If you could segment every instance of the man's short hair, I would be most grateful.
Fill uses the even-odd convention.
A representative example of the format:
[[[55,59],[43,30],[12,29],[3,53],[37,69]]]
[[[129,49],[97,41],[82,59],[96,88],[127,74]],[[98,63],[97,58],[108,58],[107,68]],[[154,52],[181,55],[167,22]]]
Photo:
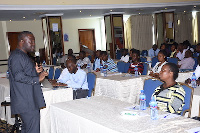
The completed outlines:
[[[101,51],[101,55],[108,55],[106,51]]]
[[[23,38],[29,34],[33,35],[33,33],[29,31],[22,31],[18,36],[18,41],[19,43],[22,39],[23,41]]]
[[[86,52],[84,51],[80,51],[80,53],[83,53],[81,54],[86,55]]]

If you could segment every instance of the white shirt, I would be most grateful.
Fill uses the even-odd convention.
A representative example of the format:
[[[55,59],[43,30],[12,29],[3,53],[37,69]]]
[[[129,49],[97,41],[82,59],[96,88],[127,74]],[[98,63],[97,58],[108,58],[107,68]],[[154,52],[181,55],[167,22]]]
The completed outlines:
[[[121,61],[126,62],[126,64],[129,60],[129,55],[125,55],[127,56],[122,56],[120,60]]]
[[[153,57],[157,56],[160,50],[161,49],[156,49],[156,51],[152,50],[154,49],[153,48],[149,49],[148,54],[148,56]]]
[[[87,75],[86,72],[81,69],[78,69],[76,73],[74,74],[73,72],[72,74],[70,73],[69,72],[67,68],[65,68],[62,72],[57,82],[59,82],[64,83],[68,85],[68,87],[70,87],[74,89],[80,88],[84,89],[88,89]]]
[[[185,55],[185,53],[187,50],[188,49],[184,49],[182,53],[179,51],[176,56],[176,57],[180,58],[178,59],[180,60],[184,59]]]
[[[100,68],[100,59],[98,58],[96,58],[95,62],[95,66],[94,70],[97,70],[95,69]]]
[[[185,58],[181,60],[178,64],[179,65],[181,65],[180,69],[193,69],[195,62],[195,60],[191,57],[187,58]]]
[[[166,61],[159,66],[157,65],[161,63],[162,62],[157,62],[153,68],[153,70],[152,68],[153,73],[159,73],[161,70],[162,66],[166,64],[167,62]]]
[[[79,63],[81,67],[85,64],[91,64],[91,62],[89,58],[87,57],[86,56],[83,60],[79,59],[76,64],[78,65]]]
[[[195,70],[194,72],[197,79],[200,77],[200,66],[198,65]]]

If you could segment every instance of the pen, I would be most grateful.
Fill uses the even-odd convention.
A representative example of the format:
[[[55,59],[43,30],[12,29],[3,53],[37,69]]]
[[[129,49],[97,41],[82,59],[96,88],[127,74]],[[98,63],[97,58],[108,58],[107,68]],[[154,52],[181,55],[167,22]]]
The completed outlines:
[[[166,114],[168,115],[164,116],[164,118],[165,118],[171,114]]]

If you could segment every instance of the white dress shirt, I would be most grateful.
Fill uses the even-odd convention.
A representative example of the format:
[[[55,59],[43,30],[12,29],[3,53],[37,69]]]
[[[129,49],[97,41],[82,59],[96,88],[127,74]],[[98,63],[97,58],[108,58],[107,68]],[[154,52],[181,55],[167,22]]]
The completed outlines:
[[[121,61],[126,62],[126,64],[129,60],[129,55],[125,55],[127,56],[122,56],[120,60]]]
[[[91,66],[91,62],[89,58],[87,57],[86,56],[83,60],[79,59],[76,64],[78,65],[79,63],[81,67],[85,64],[90,64]]]
[[[197,79],[200,77],[200,66],[198,65],[195,70],[194,72]]]
[[[72,74],[70,73],[69,72],[66,67],[62,72],[57,82],[64,83],[68,85],[68,87],[70,87],[74,89],[82,88],[83,89],[88,89],[87,75],[85,71],[81,69],[78,69],[76,73],[74,74],[73,72]]]
[[[179,51],[176,56],[176,57],[180,58],[178,59],[180,60],[184,59],[185,55],[185,53],[187,50],[188,49],[184,49],[182,53]]]
[[[187,58],[185,58],[181,60],[178,64],[179,65],[181,65],[180,69],[193,69],[195,62],[195,60],[191,57]]]
[[[95,63],[95,67],[94,69],[95,71],[98,67],[100,70],[100,59],[98,58],[96,58]]]

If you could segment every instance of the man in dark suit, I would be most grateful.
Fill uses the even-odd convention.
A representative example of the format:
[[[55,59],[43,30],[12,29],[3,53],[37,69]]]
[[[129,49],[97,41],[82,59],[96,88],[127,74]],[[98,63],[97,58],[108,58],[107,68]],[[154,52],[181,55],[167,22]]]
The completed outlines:
[[[11,107],[11,113],[12,115],[17,114],[19,114],[21,118],[23,123],[22,126],[22,133],[39,133],[40,131],[40,108],[45,107],[45,103],[42,91],[40,86],[40,82],[48,75],[48,73],[43,71],[42,67],[38,67],[28,56],[27,53],[30,52],[34,52],[35,48],[35,39],[34,35],[30,32],[26,31],[19,33],[18,40],[18,45],[15,51],[12,52],[8,60],[8,65],[9,77],[10,85]]]

